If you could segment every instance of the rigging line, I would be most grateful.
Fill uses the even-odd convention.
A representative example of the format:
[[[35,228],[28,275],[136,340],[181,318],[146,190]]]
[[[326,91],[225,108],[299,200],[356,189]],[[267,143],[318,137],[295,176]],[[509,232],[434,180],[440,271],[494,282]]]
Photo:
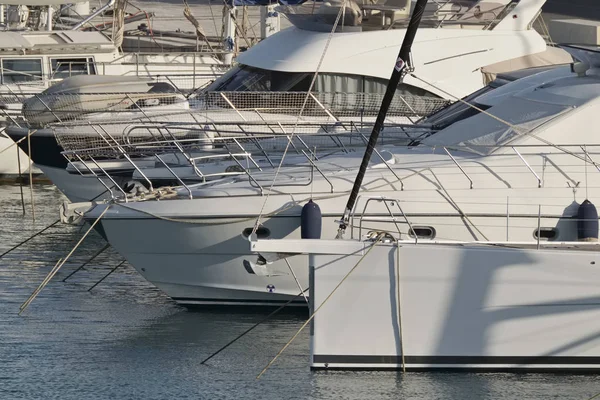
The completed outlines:
[[[357,262],[329,294],[307,320],[298,330],[295,334],[259,374],[255,379],[260,379],[261,377],[279,357],[291,344],[306,326],[313,320],[315,316],[345,281],[357,268],[370,253],[383,239],[387,233],[385,232],[379,232],[374,242],[368,250],[361,257]]]
[[[200,364],[204,364],[215,356],[240,339],[254,329],[268,320],[273,316],[282,310],[301,296],[305,296],[305,292],[309,290],[307,287],[304,291],[298,294],[280,306],[269,314],[264,318],[252,326],[232,340],[215,352],[208,357],[203,360]]]
[[[600,392],[587,399],[588,400],[592,400],[597,398],[600,397]]]
[[[23,141],[28,140],[30,136],[37,132],[37,129],[33,129],[35,130],[29,130],[27,135],[23,137],[18,140],[13,142],[8,146],[0,151],[0,155],[1,154],[14,146],[16,146],[23,142]]]
[[[90,258],[83,263],[66,277],[62,280],[62,282],[66,282],[69,278],[82,269],[93,260],[110,247],[110,245],[108,242],[105,246],[98,251]]]
[[[586,199],[588,199],[588,174],[587,169],[588,163],[586,162],[584,163],[585,181],[585,185]],[[584,152],[587,162],[588,155],[587,148],[584,144]]]
[[[218,35],[219,30],[218,29],[215,16],[212,7],[213,7],[212,2],[212,0],[208,0],[208,4],[209,8],[215,31],[215,35]]]
[[[34,238],[42,234],[47,230],[59,223],[62,220],[58,219],[51,224],[47,226],[41,230],[37,232],[28,238],[22,241],[16,245],[5,251],[4,253],[0,254],[0,258],[4,257],[4,256],[12,251],[28,242]]]
[[[411,72],[410,76],[436,89],[471,108],[472,108],[483,114],[488,116],[497,121],[506,125],[515,131],[520,134],[529,136],[537,140],[564,153],[585,161],[588,162],[587,157],[583,157],[547,140],[540,137],[530,131],[524,131],[501,118],[494,115],[489,112],[478,107],[464,100],[459,98],[435,85],[417,76]],[[600,167],[600,164],[598,164],[592,160],[591,162],[595,167]]]
[[[284,258],[284,260],[288,267],[299,289],[303,295],[304,298],[308,306],[309,305],[310,305],[309,301],[306,295],[305,294],[306,290],[303,289],[292,267],[287,258]]]
[[[307,103],[312,91],[321,67],[338,24],[342,15],[342,12],[345,8],[348,0],[344,0],[342,4],[327,40],[322,54],[305,97],[301,108],[291,133],[288,137],[288,141],[276,171],[275,175],[257,218],[255,224],[252,234],[255,234],[260,224],[261,217],[268,201],[273,188],[275,184],[289,148],[295,135],[296,129],[301,119]]]
[[[224,8],[229,13],[231,20],[235,26],[235,30],[236,34],[238,34],[243,38],[246,43],[246,44],[249,48],[252,45],[247,36],[238,23],[237,18],[238,17],[234,14],[235,8],[235,6],[230,6],[228,5],[226,0],[223,0]],[[224,13],[223,15],[223,24],[226,17]],[[231,50],[235,52],[235,49]]]
[[[92,223],[90,227],[72,249],[67,255],[64,259],[60,259],[43,281],[30,296],[20,307],[19,315],[21,315],[50,281],[71,256],[92,230],[109,209],[112,205],[108,205],[103,211],[97,219]]]

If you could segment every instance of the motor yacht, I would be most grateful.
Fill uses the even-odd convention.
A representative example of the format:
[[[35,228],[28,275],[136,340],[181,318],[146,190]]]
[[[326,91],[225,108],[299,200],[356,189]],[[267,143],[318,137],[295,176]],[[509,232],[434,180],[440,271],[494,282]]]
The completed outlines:
[[[587,127],[592,126],[600,99],[595,89],[599,82],[596,67],[573,73],[568,66],[521,79],[467,100],[473,107],[459,102],[424,120],[431,129],[409,146],[384,146],[379,149],[380,157],[374,157],[362,185],[362,195],[352,212],[360,212],[360,218],[350,218],[347,237],[361,237],[373,230],[386,230],[399,237],[420,240],[523,240],[535,237],[542,241],[570,241],[577,231],[573,216],[578,206],[596,190],[595,137]],[[92,221],[107,207],[111,207],[98,224],[108,241],[148,279],[176,300],[185,303],[263,304],[288,300],[297,294],[298,288],[282,261],[273,267],[280,272],[267,277],[247,274],[243,267],[245,261],[255,262],[248,249],[247,239],[254,230],[260,239],[299,237],[301,208],[311,199],[320,206],[323,217],[323,238],[335,238],[344,206],[361,158],[357,151],[320,158],[315,164],[320,173],[314,172],[311,164],[254,173],[251,180],[245,175],[190,187],[192,199],[184,188],[178,190],[179,196],[161,201],[133,201],[96,205],[85,217]],[[305,288],[307,275],[305,263],[291,264]],[[383,197],[397,199],[392,212],[402,217],[389,218],[389,206],[376,200]],[[141,240],[135,239],[135,232],[152,232]],[[410,227],[401,222],[404,215],[412,222]]]
[[[286,13],[295,26],[273,35],[238,56],[238,65],[212,84],[196,99],[195,107],[177,117],[177,127],[172,121],[172,117],[162,121],[158,115],[147,122],[151,128],[136,123],[137,132],[153,132],[155,137],[163,135],[155,129],[156,125],[179,131],[186,129],[200,136],[227,136],[232,134],[241,135],[273,133],[274,128],[266,123],[293,123],[298,121],[298,112],[306,102],[305,98],[315,72],[319,72],[311,89],[308,108],[321,109],[319,119],[305,113],[300,120],[314,122],[316,126],[341,122],[373,122],[387,82],[389,66],[395,64],[395,52],[400,44],[406,24],[402,19],[395,19],[384,27],[372,24],[375,19],[389,21],[376,10],[364,10],[371,19],[359,25],[333,27],[329,20],[328,31],[324,31],[322,13],[312,14],[286,8]],[[398,114],[390,113],[387,120],[392,123],[410,123],[452,100],[460,98],[485,85],[484,67],[545,53],[549,49],[538,33],[531,28],[532,21],[538,16],[544,1],[524,4],[507,1],[492,3],[485,1],[480,5],[491,11],[472,21],[472,7],[448,8],[452,2],[429,13],[429,27],[419,30],[414,47],[415,60],[424,80],[408,77],[398,89],[395,101]],[[32,120],[31,127],[36,129],[39,136],[78,137],[68,143],[83,142],[83,137],[97,136],[97,132],[107,131],[122,144],[132,128],[130,121],[119,121],[114,118],[90,128],[86,115],[81,121],[55,123],[47,133]],[[78,201],[111,195],[104,185],[99,185],[93,174],[87,174],[97,186],[87,193],[76,193],[83,187],[92,187],[81,183],[78,171],[90,169],[71,165],[69,177],[65,158],[57,153],[52,155],[55,161],[47,164],[34,159],[43,171],[64,183],[55,182],[71,200]],[[12,127],[7,132],[17,141],[29,131]],[[129,168],[132,174],[139,174],[138,169],[121,163],[118,169]],[[163,168],[159,176],[170,176],[170,172]],[[109,184],[109,189],[119,194],[119,188]],[[184,160],[194,176],[196,169]],[[218,124],[227,124],[228,128],[214,127]],[[239,125],[253,123],[252,128]],[[303,133],[319,133],[318,129]],[[46,113],[52,118],[52,113],[49,109]]]

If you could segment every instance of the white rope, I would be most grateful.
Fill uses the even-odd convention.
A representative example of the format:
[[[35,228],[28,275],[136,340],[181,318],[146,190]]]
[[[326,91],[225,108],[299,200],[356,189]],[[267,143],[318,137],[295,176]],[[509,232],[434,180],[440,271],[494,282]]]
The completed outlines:
[[[260,221],[265,208],[273,188],[277,180],[280,171],[296,131],[296,129],[301,119],[307,103],[312,91],[331,41],[335,32],[348,0],[344,0],[332,28],[327,40],[322,54],[313,77],[297,118],[292,130],[291,134],[288,138],[288,142],[286,146],[276,171],[275,175],[257,218],[255,224],[252,234],[255,234],[260,225]]]
[[[397,320],[399,332],[400,349],[401,353],[402,371],[404,373],[406,372],[404,348],[402,326],[401,303],[401,293],[400,286],[401,282],[400,275],[400,244],[396,243],[397,248],[396,257],[396,275],[397,297]]]
[[[124,27],[125,9],[127,5],[128,0],[117,0],[114,7],[113,14],[113,41],[116,47],[121,47],[124,37]]]
[[[60,259],[53,268],[43,281],[30,296],[20,307],[19,315],[21,315],[33,301],[45,286],[46,286],[59,270],[68,260],[75,251],[93,229],[95,226],[106,213],[111,206],[108,205],[76,244],[64,259]]]

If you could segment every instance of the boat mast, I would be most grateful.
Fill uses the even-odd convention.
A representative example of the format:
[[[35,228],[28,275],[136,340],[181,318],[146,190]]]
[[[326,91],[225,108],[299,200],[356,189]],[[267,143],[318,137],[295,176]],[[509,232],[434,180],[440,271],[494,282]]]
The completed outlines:
[[[343,217],[338,230],[338,237],[341,238],[346,229],[350,214],[355,204],[369,163],[380,133],[383,128],[385,119],[391,103],[394,97],[398,84],[402,81],[408,70],[407,64],[410,63],[410,56],[411,50],[420,22],[425,10],[427,0],[417,0],[413,13],[405,34],[401,48],[390,79],[375,123],[371,134],[356,178],[345,209]]]

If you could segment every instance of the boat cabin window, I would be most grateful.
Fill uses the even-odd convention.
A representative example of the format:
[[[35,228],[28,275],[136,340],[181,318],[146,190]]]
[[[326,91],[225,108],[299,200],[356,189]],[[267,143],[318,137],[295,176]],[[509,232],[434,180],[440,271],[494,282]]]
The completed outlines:
[[[408,234],[410,238],[414,238],[416,237],[419,239],[434,239],[436,235],[436,231],[435,228],[428,226],[414,226],[409,230]]]
[[[356,75],[334,74],[323,73],[318,75],[315,84],[315,91],[323,93],[360,93],[379,94],[384,95],[387,87],[387,80],[373,77]],[[404,96],[414,96],[439,98],[427,90],[402,83],[400,83],[395,95]]]
[[[231,70],[207,87],[206,91],[231,92],[308,92],[314,73],[292,73],[267,70],[252,67],[245,65],[239,65]],[[346,109],[365,108],[365,96],[352,96],[357,93],[380,96],[373,96],[373,110],[378,110],[387,87],[387,80],[380,78],[347,74],[320,73],[315,81],[313,92],[324,94],[336,94],[335,104],[336,108]],[[398,87],[395,100],[408,104],[409,108],[419,113],[419,109],[424,111],[417,115],[425,115],[431,112],[423,98],[441,99],[438,96],[424,89],[402,83]],[[242,108],[246,105],[236,103],[237,106]]]
[[[263,92],[272,91],[307,91],[310,81],[306,84],[306,79],[309,74],[299,73],[290,73],[266,70],[243,65],[241,65],[232,69],[213,83],[206,89],[209,91],[225,91],[229,92],[238,91]]]
[[[314,73],[292,73],[266,70],[243,65],[241,65],[229,71],[210,85],[206,90],[211,91],[251,91],[255,92],[266,91],[308,91]],[[315,84],[314,91],[324,93],[365,93],[384,94],[387,86],[387,80],[373,77],[347,74],[319,73]],[[409,94],[419,96],[439,98],[438,96],[424,89],[400,83],[397,94],[404,95]]]
[[[93,58],[89,57],[82,57],[78,58],[50,58],[51,66],[51,79],[62,79],[77,75],[92,75],[96,74],[95,68],[93,62]]]
[[[1,60],[2,72],[2,84],[8,84],[26,82],[36,82],[34,81],[42,82],[42,62],[41,58],[22,58],[14,59],[4,58]]]

